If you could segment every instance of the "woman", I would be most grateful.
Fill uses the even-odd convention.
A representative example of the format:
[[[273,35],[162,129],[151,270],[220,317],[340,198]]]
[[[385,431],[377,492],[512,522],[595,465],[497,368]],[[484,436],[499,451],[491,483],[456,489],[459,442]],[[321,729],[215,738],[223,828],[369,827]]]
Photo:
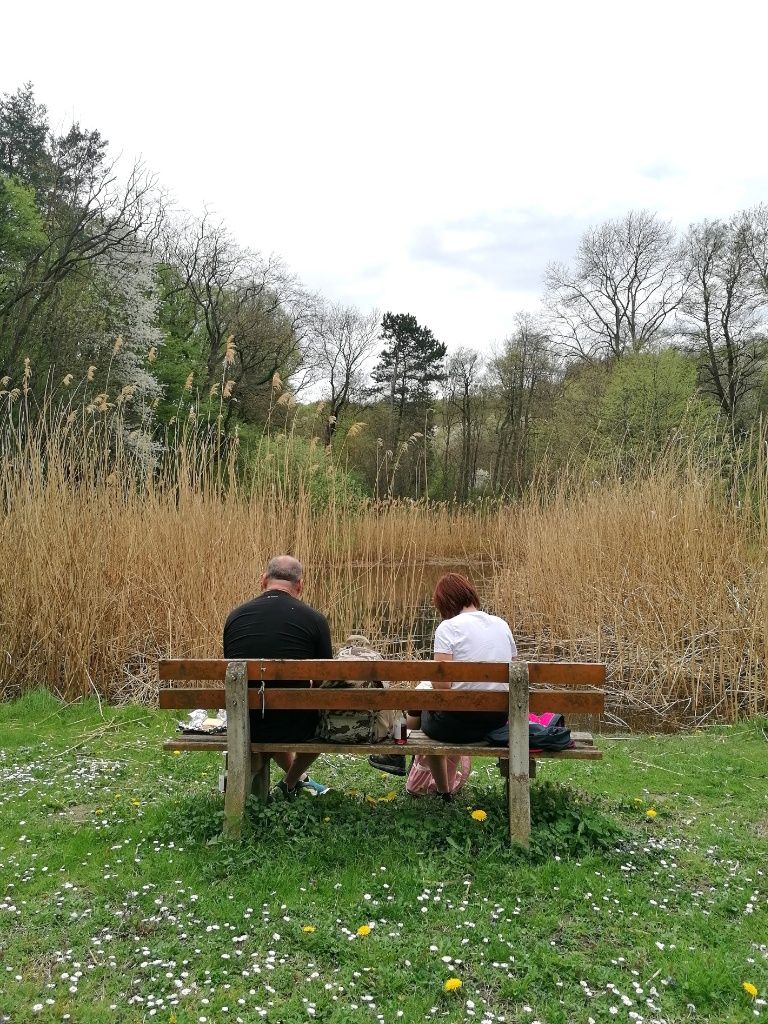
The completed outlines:
[[[517,657],[516,645],[508,624],[502,619],[479,610],[479,596],[467,578],[457,573],[448,573],[439,579],[432,600],[442,619],[434,638],[434,660],[439,661],[477,661],[510,662]],[[421,729],[429,737],[439,741],[455,743],[470,743],[482,740],[487,733],[506,722],[508,713],[424,711],[421,716]],[[429,755],[428,760],[440,796],[447,801],[451,800],[446,757],[438,755]],[[435,689],[506,690],[508,684],[488,682],[446,682],[436,681],[432,684]],[[409,727],[419,728],[418,719],[409,719]]]

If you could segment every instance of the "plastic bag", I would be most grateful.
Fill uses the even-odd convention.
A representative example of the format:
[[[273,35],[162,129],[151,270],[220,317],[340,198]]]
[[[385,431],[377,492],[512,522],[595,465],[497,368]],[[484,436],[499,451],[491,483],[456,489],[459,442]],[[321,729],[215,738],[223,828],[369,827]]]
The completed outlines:
[[[187,721],[177,723],[179,732],[190,734],[214,734],[226,732],[226,710],[220,709],[215,717],[209,717],[207,711],[203,709],[195,709],[189,713]]]

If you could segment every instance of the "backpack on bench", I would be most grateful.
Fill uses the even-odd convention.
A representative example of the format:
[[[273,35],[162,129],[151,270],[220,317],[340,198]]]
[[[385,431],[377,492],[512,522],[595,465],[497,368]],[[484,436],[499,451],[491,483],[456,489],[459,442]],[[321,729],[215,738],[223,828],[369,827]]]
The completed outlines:
[[[561,714],[545,713],[539,716],[533,714],[529,714],[528,735],[529,752],[533,753],[542,752],[557,752],[571,748],[575,745],[569,729],[565,727],[565,719]],[[485,740],[492,746],[507,746],[509,742],[509,734],[508,723],[486,734]]]
[[[363,744],[381,742],[392,736],[396,715],[395,710],[354,710],[348,711],[320,710],[317,737],[326,742],[345,744]],[[346,639],[345,645],[337,652],[337,660],[379,660],[382,656],[372,648],[367,638],[354,633]],[[328,680],[320,683],[320,688],[384,688],[384,683],[379,680]]]

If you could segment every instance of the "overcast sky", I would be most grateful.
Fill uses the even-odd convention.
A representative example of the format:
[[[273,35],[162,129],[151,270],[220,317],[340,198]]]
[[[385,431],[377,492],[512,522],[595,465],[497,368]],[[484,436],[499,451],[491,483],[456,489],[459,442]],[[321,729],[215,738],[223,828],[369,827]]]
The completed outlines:
[[[9,92],[30,79],[55,124],[97,128],[126,159],[141,156],[181,206],[198,213],[206,204],[225,220],[242,245],[280,254],[309,287],[367,308],[413,313],[447,344],[484,348],[510,331],[516,311],[536,308],[546,262],[571,257],[583,227],[634,208],[649,207],[683,227],[692,220],[723,215],[768,199],[768,135],[765,110],[768,7],[762,0],[607,2],[507,2],[280,0],[268,2],[136,0],[131,4],[38,0],[36,4],[3,3],[0,92]]]

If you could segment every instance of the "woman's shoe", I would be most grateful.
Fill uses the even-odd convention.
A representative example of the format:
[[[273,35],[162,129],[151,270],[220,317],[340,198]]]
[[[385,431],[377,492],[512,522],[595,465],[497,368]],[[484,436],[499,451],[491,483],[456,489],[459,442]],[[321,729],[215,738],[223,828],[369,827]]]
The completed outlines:
[[[393,754],[391,755],[370,755],[367,760],[371,766],[379,770],[392,775],[403,776],[407,775],[406,764],[406,756]]]

